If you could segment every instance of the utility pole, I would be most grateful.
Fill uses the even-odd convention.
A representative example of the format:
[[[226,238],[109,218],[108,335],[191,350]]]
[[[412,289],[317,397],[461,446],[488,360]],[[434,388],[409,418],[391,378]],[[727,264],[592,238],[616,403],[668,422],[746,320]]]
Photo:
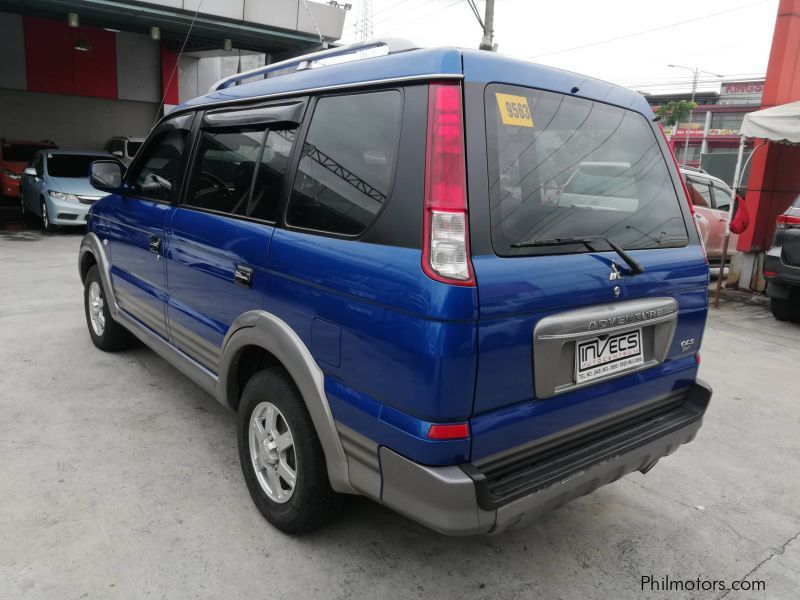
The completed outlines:
[[[694,104],[699,74],[705,73],[722,79],[723,75],[722,75],[706,71],[702,71],[697,67],[689,67],[680,65],[670,64],[667,67],[689,70],[692,74],[692,85],[691,102]],[[689,114],[685,136],[683,156],[683,164],[685,165],[687,162],[689,142],[693,113],[693,108]]]
[[[486,0],[485,14],[483,22],[483,36],[479,47],[481,50],[494,51],[495,49],[493,41],[493,34],[494,0]]]

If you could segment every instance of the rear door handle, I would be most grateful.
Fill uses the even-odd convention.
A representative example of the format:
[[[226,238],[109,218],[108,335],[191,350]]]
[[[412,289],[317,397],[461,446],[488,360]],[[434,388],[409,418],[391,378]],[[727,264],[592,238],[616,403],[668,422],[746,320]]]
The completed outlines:
[[[161,245],[161,237],[154,235],[150,237],[148,246],[150,251],[160,255]]]
[[[251,268],[241,265],[237,265],[235,270],[234,279],[235,283],[243,287],[250,288],[252,287],[252,277],[253,271]]]

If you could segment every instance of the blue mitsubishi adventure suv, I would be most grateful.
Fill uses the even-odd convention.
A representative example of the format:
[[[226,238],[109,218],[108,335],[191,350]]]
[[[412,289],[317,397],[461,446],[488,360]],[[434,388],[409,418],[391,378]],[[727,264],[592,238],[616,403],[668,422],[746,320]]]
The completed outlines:
[[[109,195],[92,206],[79,257],[89,335],[101,351],[123,350],[137,337],[238,415],[238,444],[243,476],[257,509],[278,529],[296,533],[316,529],[335,514],[345,494],[362,494],[446,535],[497,533],[635,471],[645,472],[697,434],[712,392],[696,375],[707,310],[708,265],[680,174],[653,113],[641,94],[587,77],[485,52],[449,48],[419,49],[397,40],[381,40],[315,53],[223,79],[207,95],[179,106],[158,123],[129,167],[102,160],[91,164],[92,185]]]

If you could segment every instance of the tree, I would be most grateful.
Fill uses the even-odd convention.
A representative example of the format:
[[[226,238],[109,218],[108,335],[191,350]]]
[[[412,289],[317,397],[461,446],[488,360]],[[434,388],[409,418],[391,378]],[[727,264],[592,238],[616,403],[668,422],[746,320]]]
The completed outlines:
[[[666,126],[675,126],[682,122],[687,118],[691,111],[697,107],[697,103],[692,101],[681,100],[668,102],[658,107],[656,113],[660,118],[661,122]]]

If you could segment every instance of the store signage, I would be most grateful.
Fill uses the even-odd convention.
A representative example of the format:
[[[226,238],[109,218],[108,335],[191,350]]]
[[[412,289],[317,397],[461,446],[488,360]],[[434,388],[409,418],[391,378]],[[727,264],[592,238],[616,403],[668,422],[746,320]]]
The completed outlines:
[[[723,83],[721,91],[721,95],[732,94],[759,94],[763,93],[764,81],[753,81],[751,82],[739,82]]]

